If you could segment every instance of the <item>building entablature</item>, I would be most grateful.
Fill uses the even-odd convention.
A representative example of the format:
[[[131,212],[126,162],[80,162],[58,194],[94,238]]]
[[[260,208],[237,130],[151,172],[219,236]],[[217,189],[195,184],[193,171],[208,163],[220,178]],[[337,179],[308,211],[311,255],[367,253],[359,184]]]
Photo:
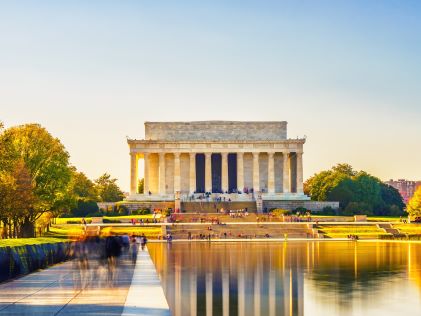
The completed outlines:
[[[222,152],[220,153],[226,152],[228,153],[235,152],[302,152],[305,139],[290,139],[282,141],[211,141],[195,141],[183,142],[148,140],[133,140],[129,139],[128,143],[130,147],[130,152],[134,153],[155,152]]]

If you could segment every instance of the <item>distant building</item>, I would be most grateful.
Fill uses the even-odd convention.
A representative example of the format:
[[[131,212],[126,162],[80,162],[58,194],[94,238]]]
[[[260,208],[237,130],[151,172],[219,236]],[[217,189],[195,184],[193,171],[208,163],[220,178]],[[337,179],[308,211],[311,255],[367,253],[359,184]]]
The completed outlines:
[[[409,200],[413,195],[417,187],[421,185],[421,181],[411,181],[403,179],[399,179],[395,181],[392,178],[391,180],[384,182],[387,184],[397,189],[401,195],[405,203],[406,204],[407,204]]]

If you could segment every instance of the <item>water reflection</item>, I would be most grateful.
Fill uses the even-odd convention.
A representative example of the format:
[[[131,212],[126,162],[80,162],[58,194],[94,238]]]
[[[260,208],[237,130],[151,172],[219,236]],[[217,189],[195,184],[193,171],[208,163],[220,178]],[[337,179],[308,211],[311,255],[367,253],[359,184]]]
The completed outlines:
[[[259,243],[194,243],[150,244],[149,250],[159,273],[169,305],[174,315],[360,315],[393,315],[405,313],[421,314],[421,268],[421,244],[349,242],[314,242]]]

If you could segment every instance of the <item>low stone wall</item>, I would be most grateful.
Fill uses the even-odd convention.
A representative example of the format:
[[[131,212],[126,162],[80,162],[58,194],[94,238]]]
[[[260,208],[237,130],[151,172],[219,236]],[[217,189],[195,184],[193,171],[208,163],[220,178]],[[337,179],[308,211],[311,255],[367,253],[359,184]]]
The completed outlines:
[[[269,210],[274,208],[278,208],[288,210],[294,210],[298,208],[305,208],[309,210],[317,212],[322,210],[326,207],[330,207],[335,210],[339,209],[339,202],[331,202],[325,201],[327,202],[311,201],[302,201],[296,200],[298,201],[290,200],[286,201],[280,200],[282,201],[263,201],[263,207]]]
[[[214,213],[218,212],[222,208],[225,210],[238,210],[247,208],[248,212],[256,212],[256,203],[253,201],[248,201],[214,202],[211,201],[209,202],[204,201],[200,202],[193,201],[191,202],[181,202],[181,209],[183,212],[192,213],[200,212],[201,213]]]
[[[22,275],[27,274],[36,270],[45,268],[50,265],[64,261],[70,258],[70,252],[71,244],[68,242],[61,242],[63,243],[42,244],[11,247],[0,247],[0,282]]]

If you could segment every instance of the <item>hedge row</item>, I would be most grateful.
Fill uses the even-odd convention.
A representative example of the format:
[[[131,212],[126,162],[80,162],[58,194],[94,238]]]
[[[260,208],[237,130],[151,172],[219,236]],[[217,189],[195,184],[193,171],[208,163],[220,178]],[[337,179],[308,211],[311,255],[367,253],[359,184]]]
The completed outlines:
[[[0,282],[41,269],[48,267],[50,265],[64,261],[70,258],[70,252],[71,244],[68,242],[64,242],[60,243],[51,243],[32,245],[9,247],[0,247]]]

